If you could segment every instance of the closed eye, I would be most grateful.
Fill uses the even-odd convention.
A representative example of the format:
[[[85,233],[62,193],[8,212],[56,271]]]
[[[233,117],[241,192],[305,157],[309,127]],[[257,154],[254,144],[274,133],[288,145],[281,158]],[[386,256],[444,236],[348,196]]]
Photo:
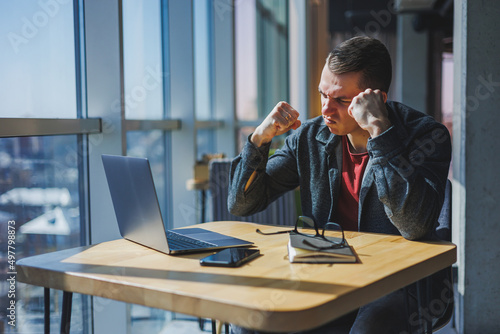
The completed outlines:
[[[338,103],[343,104],[350,104],[352,101],[352,99],[338,98],[335,99]]]

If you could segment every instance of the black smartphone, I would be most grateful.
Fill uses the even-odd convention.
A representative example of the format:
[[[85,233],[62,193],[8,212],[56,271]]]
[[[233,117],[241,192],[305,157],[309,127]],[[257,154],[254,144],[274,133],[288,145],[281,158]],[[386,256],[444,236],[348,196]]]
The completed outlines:
[[[239,247],[241,248],[235,247],[237,248],[228,248],[208,256],[199,260],[202,266],[211,266],[234,267],[238,267],[247,262],[259,256],[260,252],[258,249],[245,248]]]

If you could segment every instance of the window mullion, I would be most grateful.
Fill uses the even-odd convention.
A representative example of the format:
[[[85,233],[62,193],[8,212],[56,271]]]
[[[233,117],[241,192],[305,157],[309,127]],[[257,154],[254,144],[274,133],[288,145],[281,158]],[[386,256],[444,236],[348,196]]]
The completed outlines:
[[[35,136],[61,135],[82,134],[96,134],[102,132],[102,122],[101,118],[75,119],[58,119],[46,118],[42,119],[28,118],[0,118],[0,138],[12,137]]]

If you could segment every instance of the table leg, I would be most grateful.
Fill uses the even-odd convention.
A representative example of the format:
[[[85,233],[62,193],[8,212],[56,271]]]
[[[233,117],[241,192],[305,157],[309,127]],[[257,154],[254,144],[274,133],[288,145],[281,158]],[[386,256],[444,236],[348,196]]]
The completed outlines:
[[[424,284],[423,280],[419,280],[416,284],[417,290],[417,300],[418,314],[420,323],[424,322],[423,329],[425,334],[432,333],[432,319],[429,319],[429,314],[425,309],[429,304],[429,300],[427,292],[430,288],[429,283],[426,279]]]
[[[198,322],[199,328],[202,332],[204,329],[205,319],[203,318],[198,318]]]
[[[216,323],[215,319],[213,319],[211,320],[212,330],[212,334],[216,334],[217,333],[216,328]]]
[[[407,318],[408,319],[407,324],[407,333],[412,334],[411,324],[410,319],[410,301],[409,290],[408,286],[404,288],[404,292],[405,306]]]
[[[61,324],[61,328],[60,333],[63,334],[69,334],[70,332],[71,315],[72,305],[72,293],[70,292],[64,291],[63,294],[63,302],[62,311]]]
[[[50,288],[44,288],[44,334],[50,334]]]
[[[425,278],[426,293],[425,300],[425,306],[429,308],[429,312],[430,312],[431,294],[431,287],[432,281],[431,283],[431,279],[429,276]],[[432,334],[433,330],[432,329],[432,323],[433,321],[431,317],[426,323],[426,333],[430,333]]]
[[[201,223],[205,223],[206,209],[206,192],[207,191],[203,190],[201,192]]]

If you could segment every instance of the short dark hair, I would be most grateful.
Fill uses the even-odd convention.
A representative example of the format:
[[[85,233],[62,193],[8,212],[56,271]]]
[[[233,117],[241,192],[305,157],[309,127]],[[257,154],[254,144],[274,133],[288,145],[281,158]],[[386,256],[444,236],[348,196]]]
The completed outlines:
[[[331,72],[335,74],[341,74],[351,72],[363,72],[358,84],[360,89],[368,89],[366,88],[378,89],[387,93],[391,84],[392,74],[392,68],[391,59],[388,51],[384,44],[378,40],[370,37],[362,36],[357,36],[343,42],[336,47],[327,57],[327,63]]]

